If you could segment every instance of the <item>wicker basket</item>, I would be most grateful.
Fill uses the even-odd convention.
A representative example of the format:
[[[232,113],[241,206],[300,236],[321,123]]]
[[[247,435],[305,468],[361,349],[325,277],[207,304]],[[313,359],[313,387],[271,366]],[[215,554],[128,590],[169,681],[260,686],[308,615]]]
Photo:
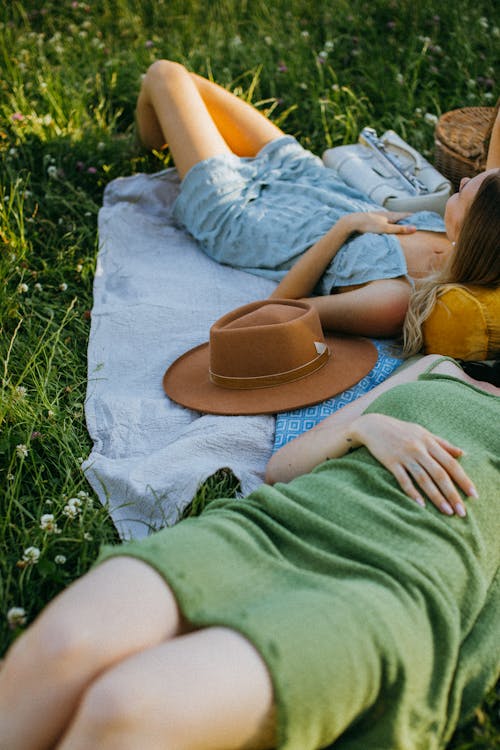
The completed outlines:
[[[471,177],[484,169],[486,161],[489,139],[498,107],[496,107],[467,107],[450,111],[442,115],[437,122],[435,130],[435,152],[434,156],[435,166],[445,177],[451,181],[456,191],[462,177]]]

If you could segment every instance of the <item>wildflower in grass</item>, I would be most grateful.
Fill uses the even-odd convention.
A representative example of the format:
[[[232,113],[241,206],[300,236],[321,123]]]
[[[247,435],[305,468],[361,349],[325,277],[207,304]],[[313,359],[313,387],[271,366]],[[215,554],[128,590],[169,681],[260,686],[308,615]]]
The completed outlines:
[[[328,52],[325,50],[321,50],[318,54],[317,58],[317,62],[320,64],[324,64],[325,63],[328,56]]]
[[[28,447],[24,444],[18,444],[16,447],[16,454],[19,458],[23,459],[27,457],[29,451]]]
[[[10,628],[13,629],[24,626],[27,620],[25,609],[21,607],[13,607],[8,610],[7,615],[7,620]]]
[[[58,176],[58,171],[56,166],[52,164],[48,166],[47,171],[48,176],[52,179],[56,179]]]
[[[64,555],[60,554],[55,556],[54,561],[57,565],[64,565],[66,562],[66,558]]]
[[[404,77],[402,73],[400,72],[396,74],[396,81],[399,85],[403,85],[404,83]]]
[[[39,560],[40,556],[40,549],[34,546],[30,546],[24,550],[22,559],[25,563],[33,565],[37,564]]]
[[[15,477],[15,475],[11,473],[8,473],[6,479],[7,477],[7,481],[11,482],[14,481]]]
[[[95,166],[89,166],[87,169],[87,173],[92,174],[96,174],[98,170],[97,169]]]
[[[426,112],[424,116],[424,120],[429,124],[434,125],[438,122],[438,118],[435,114]]]
[[[14,388],[14,398],[17,400],[21,400],[25,398],[27,394],[27,388],[23,386],[19,385]]]
[[[88,541],[92,541],[93,540],[93,536],[88,532],[85,532],[83,536],[84,540]]]
[[[83,171],[83,170],[85,166],[84,162],[80,161],[77,161],[75,166],[78,172],[79,171]]]
[[[80,263],[76,265],[75,269],[77,273],[81,273],[83,269],[83,265]]]
[[[50,419],[54,417],[55,416],[55,412],[53,410],[49,409],[48,411],[47,409],[47,417]]]
[[[288,72],[288,68],[285,62],[281,61],[278,63],[277,70],[277,71],[281,73],[285,73]]]
[[[67,283],[63,282],[60,284],[59,285],[59,290],[63,292],[67,290],[68,286]]]
[[[11,121],[16,122],[21,122],[25,120],[24,115],[20,112],[14,112],[11,116]]]
[[[488,30],[489,26],[489,23],[487,18],[483,16],[479,18],[479,24],[484,30]]]
[[[81,512],[82,506],[82,502],[80,498],[76,497],[71,497],[68,501],[64,507],[62,513],[71,520],[75,520]]]
[[[38,431],[34,431],[31,433],[30,440],[32,441],[40,439],[42,437],[42,433]]]
[[[49,534],[57,534],[61,533],[53,514],[43,514],[40,519],[40,529],[45,532]]]
[[[18,293],[21,294],[27,293],[29,289],[28,285],[25,283],[23,282],[18,285],[17,290]]]
[[[145,43],[145,47],[148,49],[153,47],[154,46],[154,42],[151,40],[146,40]]]
[[[34,288],[37,292],[41,292],[43,288],[41,284],[38,281],[36,284],[35,282]]]

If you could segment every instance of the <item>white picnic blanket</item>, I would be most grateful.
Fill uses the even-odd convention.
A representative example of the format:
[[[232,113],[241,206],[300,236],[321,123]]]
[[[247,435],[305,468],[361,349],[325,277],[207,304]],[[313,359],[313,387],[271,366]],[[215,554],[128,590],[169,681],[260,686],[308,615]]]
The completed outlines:
[[[103,503],[108,504],[111,515],[122,538],[143,537],[151,530],[173,522],[192,498],[199,484],[221,467],[229,467],[239,479],[245,494],[262,482],[264,468],[272,449],[275,421],[273,416],[229,417],[202,415],[174,404],[163,393],[161,381],[166,367],[186,350],[208,339],[209,326],[226,312],[250,301],[267,298],[276,285],[271,281],[215,263],[201,252],[196,242],[172,219],[172,207],[180,185],[176,173],[172,168],[152,175],[140,174],[115,180],[107,186],[98,224],[100,243],[94,287],[94,299],[88,353],[88,384],[85,408],[88,429],[94,446],[83,466],[85,475]]]

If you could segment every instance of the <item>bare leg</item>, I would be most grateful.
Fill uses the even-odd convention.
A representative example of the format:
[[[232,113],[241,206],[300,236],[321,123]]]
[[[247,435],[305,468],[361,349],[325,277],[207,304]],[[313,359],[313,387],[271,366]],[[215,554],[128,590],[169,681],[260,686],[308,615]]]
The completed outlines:
[[[408,306],[411,288],[408,282],[402,278],[373,281],[360,287],[345,292],[324,296],[305,299],[317,309],[322,324],[325,329],[358,335],[389,337],[400,334]]]
[[[167,142],[177,168],[182,179],[194,164],[209,157],[233,151],[239,155],[254,156],[266,143],[282,135],[282,131],[253,107],[216,84],[188,72],[181,64],[161,59],[150,67],[144,79],[138,99],[136,116],[140,137],[146,147],[159,149]]]
[[[131,657],[106,672],[91,685],[67,734],[57,750],[136,750],[143,747],[152,750],[228,750],[235,748],[261,749],[274,747],[274,718],[272,685],[264,662],[251,644],[237,632],[223,628],[209,628],[175,639]]]
[[[70,721],[87,686],[104,670],[137,652],[157,645],[166,639],[174,637],[185,629],[174,598],[164,581],[152,568],[137,559],[122,557],[104,563],[76,582],[52,602],[29,629],[12,647],[0,672],[0,750],[32,750],[52,747]]]

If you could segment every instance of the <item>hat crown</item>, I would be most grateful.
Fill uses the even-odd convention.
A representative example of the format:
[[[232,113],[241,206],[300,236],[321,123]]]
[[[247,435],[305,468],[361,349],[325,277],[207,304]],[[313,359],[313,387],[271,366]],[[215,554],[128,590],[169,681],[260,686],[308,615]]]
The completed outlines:
[[[213,325],[210,331],[210,377],[240,379],[276,377],[296,371],[324,356],[327,349],[318,315],[315,309],[308,304],[293,300],[270,300],[262,302],[251,303],[224,316]],[[227,386],[238,387],[237,383]],[[296,377],[301,377],[300,371]]]

